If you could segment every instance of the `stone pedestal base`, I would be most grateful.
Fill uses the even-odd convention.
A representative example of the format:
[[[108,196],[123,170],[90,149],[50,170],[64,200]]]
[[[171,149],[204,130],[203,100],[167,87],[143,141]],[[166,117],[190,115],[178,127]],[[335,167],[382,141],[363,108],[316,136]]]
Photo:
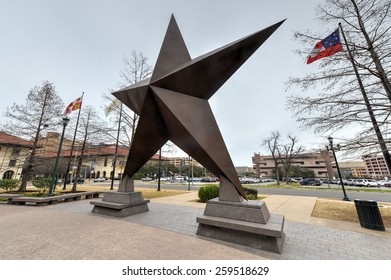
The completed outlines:
[[[141,213],[149,211],[147,203],[150,201],[148,200],[144,200],[141,192],[108,192],[103,196],[102,201],[93,201],[89,203],[95,206],[91,212],[94,213],[101,214],[120,218]]]
[[[208,237],[254,248],[278,253],[282,252],[284,237],[283,227],[284,225],[284,215],[270,214],[266,205],[263,201],[252,201],[234,202],[220,201],[216,198],[209,201],[205,209],[203,216],[197,218],[198,225],[197,235]]]

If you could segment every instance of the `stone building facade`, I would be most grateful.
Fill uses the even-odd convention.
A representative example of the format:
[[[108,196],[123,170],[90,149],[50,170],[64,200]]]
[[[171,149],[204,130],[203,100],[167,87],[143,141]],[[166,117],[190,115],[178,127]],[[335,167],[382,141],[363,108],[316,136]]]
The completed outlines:
[[[0,179],[20,179],[23,167],[26,160],[30,154],[30,150],[33,148],[33,143],[31,142],[4,132],[0,132]]]

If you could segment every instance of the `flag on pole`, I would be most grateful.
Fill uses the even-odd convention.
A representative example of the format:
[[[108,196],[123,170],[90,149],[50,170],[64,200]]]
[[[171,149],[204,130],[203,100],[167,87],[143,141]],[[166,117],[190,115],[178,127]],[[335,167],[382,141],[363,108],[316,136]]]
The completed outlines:
[[[343,51],[342,45],[340,40],[339,29],[338,29],[324,39],[316,43],[315,47],[314,48],[310,54],[307,59],[307,64],[309,64],[319,59],[330,56],[334,55],[335,53]]]
[[[68,115],[69,114],[73,111],[80,109],[82,104],[82,97],[80,97],[78,98],[69,104],[66,108],[64,112],[64,115]]]
[[[116,99],[112,101],[111,102],[110,104],[106,106],[105,111],[106,118],[111,112],[112,112],[116,110],[116,109],[121,107],[121,101],[117,99]]]

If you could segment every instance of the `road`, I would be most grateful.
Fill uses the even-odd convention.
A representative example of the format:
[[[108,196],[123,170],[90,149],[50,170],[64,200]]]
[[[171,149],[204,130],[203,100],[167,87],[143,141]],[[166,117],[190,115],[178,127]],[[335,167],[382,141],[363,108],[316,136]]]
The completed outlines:
[[[343,192],[341,188],[341,190],[315,189],[311,190],[307,189],[294,189],[272,188],[263,188],[261,187],[256,189],[258,189],[258,193],[263,194],[276,194],[283,195],[306,196],[328,198],[343,199]],[[347,190],[346,193],[349,199],[352,200],[356,199],[373,200],[380,202],[391,202],[391,193],[387,192],[367,192],[356,190]]]
[[[252,185],[257,188],[259,194],[293,195],[294,196],[305,196],[325,198],[341,199],[342,201],[343,196],[342,187],[340,191],[335,189],[338,185],[330,185],[333,189],[329,189],[329,185],[324,185],[311,189],[306,188],[304,189],[293,189],[277,188],[265,187],[267,183],[260,185]],[[391,202],[391,192],[384,192],[381,190],[387,190],[387,188],[383,188],[378,192],[367,192],[363,191],[363,188],[357,188],[349,187],[349,190],[346,190],[347,196],[352,200],[357,199],[374,200],[380,202]],[[173,184],[161,183],[161,189],[188,190],[189,186],[187,183],[177,184]],[[157,189],[157,182],[147,182],[135,181],[135,187]],[[203,185],[198,183],[194,183],[194,185],[190,185],[191,190],[197,190]],[[105,184],[110,185],[106,182],[104,183],[93,183],[100,185]],[[118,183],[116,182],[115,187]]]

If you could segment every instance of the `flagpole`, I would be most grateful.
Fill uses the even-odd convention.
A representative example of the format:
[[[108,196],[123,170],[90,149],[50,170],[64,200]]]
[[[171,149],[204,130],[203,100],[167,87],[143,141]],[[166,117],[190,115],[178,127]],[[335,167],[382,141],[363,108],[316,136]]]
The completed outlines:
[[[118,147],[120,132],[121,125],[122,111],[122,105],[123,103],[121,101],[120,110],[118,125],[117,137],[116,141],[115,152],[113,163],[113,173],[111,181],[111,185],[110,190],[113,190],[114,181],[116,165],[116,160],[118,151]]]
[[[391,174],[391,157],[390,155],[384,139],[381,132],[373,111],[372,107],[370,103],[366,92],[360,76],[351,51],[349,46],[345,35],[341,23],[339,23],[339,27],[343,36],[350,60],[352,64],[357,80],[365,102],[367,110],[370,116],[371,121],[379,143],[385,161],[388,168],[389,173]]]
[[[76,126],[72,143],[69,159],[65,176],[64,181],[63,187],[62,190],[66,190],[66,186],[71,164],[73,152],[74,147],[76,138],[79,121],[80,116],[83,102],[84,92],[82,92],[81,101],[81,105],[79,110],[77,119]]]

